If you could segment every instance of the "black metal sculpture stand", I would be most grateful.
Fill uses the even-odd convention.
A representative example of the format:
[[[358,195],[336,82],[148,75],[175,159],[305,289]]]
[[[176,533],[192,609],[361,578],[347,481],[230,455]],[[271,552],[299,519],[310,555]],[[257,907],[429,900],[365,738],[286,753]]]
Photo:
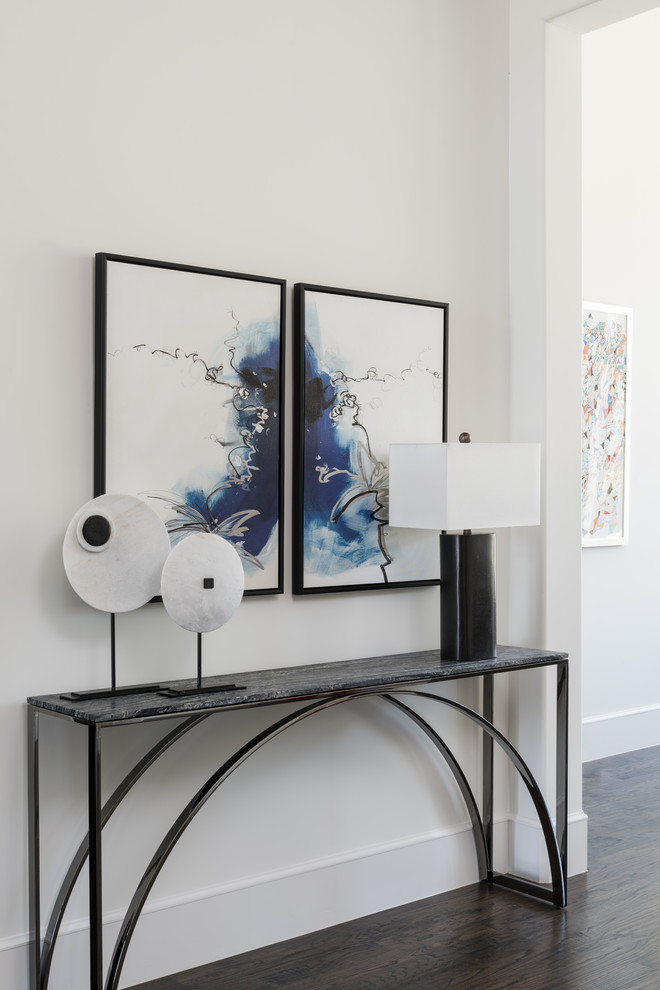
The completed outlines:
[[[191,687],[168,687],[158,690],[159,694],[164,697],[174,698],[192,696],[202,694],[211,694],[219,692],[243,690],[243,686],[238,686],[234,683],[214,684],[203,685],[202,668],[202,632],[197,632],[197,680],[195,686]]]
[[[130,685],[117,688],[116,665],[116,646],[115,613],[110,613],[110,653],[111,675],[111,688],[66,693],[60,696],[65,700],[81,700],[104,699],[135,694],[143,694],[150,691],[159,691],[161,684],[146,684]]]

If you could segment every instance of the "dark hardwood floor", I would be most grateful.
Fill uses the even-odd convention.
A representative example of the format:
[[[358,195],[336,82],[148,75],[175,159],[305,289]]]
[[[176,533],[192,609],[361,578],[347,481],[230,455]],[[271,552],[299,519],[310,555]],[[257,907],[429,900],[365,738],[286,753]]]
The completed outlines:
[[[569,907],[562,911],[512,892],[478,884],[142,985],[139,990],[331,990],[509,990],[660,990],[660,747],[584,764],[584,808],[589,817],[589,873],[569,880]]]

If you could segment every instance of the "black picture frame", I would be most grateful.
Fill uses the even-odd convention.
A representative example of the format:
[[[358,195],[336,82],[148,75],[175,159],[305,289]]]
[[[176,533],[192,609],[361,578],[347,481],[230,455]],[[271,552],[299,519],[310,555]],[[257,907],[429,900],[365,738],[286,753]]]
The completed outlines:
[[[294,391],[293,592],[297,595],[433,585],[441,583],[437,533],[388,528],[388,444],[395,442],[447,442],[448,303],[304,283],[294,285]]]
[[[284,558],[284,381],[286,280],[101,252],[95,255],[94,495],[115,491],[141,496],[163,517],[173,543],[193,531],[217,532],[234,545],[245,564],[246,596],[283,593]]]

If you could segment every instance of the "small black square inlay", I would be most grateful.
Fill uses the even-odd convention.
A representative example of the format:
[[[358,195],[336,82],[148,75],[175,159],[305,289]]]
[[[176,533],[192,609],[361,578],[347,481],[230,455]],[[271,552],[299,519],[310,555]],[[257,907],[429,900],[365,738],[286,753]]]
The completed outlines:
[[[214,587],[214,579],[212,578],[207,578],[209,577],[203,579],[203,585],[204,589],[213,589]]]

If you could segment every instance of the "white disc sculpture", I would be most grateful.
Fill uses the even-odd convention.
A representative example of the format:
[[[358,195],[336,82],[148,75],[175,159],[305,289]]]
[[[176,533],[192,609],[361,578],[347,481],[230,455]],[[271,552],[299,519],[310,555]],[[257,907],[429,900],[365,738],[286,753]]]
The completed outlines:
[[[106,494],[93,499],[78,510],[67,528],[63,546],[63,562],[69,582],[81,599],[94,608],[111,613],[126,612],[139,608],[159,593],[162,569],[170,550],[170,541],[165,525],[151,507],[137,497],[120,494]]]
[[[187,536],[171,550],[162,571],[161,590],[164,605],[171,618],[184,629],[200,633],[210,632],[224,625],[235,613],[242,599],[244,588],[244,570],[238,553],[228,541],[218,535],[200,532]]]

